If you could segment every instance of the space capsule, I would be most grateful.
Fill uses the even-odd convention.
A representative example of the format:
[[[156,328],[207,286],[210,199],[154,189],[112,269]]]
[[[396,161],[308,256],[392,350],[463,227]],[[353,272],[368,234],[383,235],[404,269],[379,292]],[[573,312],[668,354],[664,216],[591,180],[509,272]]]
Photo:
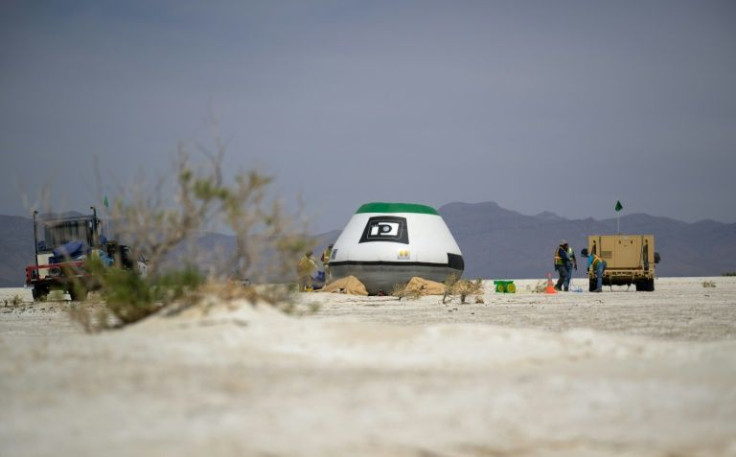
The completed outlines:
[[[464,269],[464,261],[460,249],[445,222],[434,208],[422,204],[373,202],[362,205],[350,219],[334,244],[329,264],[332,280],[352,275],[364,284],[369,294],[390,293],[398,286],[405,284],[414,276],[435,281],[442,282],[452,275],[459,279]]]

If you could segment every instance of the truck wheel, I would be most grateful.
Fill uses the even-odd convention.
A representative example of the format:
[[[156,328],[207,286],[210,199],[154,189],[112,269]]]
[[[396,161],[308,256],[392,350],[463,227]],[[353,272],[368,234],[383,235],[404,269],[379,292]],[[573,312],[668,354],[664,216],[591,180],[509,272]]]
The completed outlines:
[[[648,292],[654,291],[654,279],[644,279],[642,280],[638,280],[636,283],[636,290],[639,291],[650,291]]]
[[[32,290],[32,294],[34,301],[44,301],[49,293],[49,289],[44,287],[42,287],[34,286]]]
[[[79,284],[75,284],[70,288],[69,293],[72,301],[83,301],[86,299],[88,292],[87,288]]]

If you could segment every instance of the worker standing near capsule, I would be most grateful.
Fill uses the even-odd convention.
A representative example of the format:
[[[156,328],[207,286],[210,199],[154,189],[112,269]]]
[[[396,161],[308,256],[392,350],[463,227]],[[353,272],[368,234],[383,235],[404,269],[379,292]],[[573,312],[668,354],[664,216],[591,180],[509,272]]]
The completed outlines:
[[[308,291],[312,289],[313,275],[318,268],[313,258],[313,251],[308,251],[302,256],[297,265],[297,272],[299,284],[299,291],[302,292]]]
[[[325,274],[325,281],[329,282],[331,280],[330,269],[330,262],[334,245],[333,243],[330,243],[325,249],[322,254],[320,259],[323,265],[323,269]]]

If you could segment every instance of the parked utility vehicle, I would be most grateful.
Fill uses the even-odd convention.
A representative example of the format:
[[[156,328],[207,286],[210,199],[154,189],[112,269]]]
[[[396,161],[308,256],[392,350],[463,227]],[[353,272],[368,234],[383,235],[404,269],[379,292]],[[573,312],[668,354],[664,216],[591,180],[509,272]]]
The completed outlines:
[[[655,266],[660,260],[659,254],[655,252],[654,235],[619,235],[588,235],[588,252],[599,256],[607,264],[603,277],[603,285],[635,285],[637,291],[654,291]],[[593,291],[597,288],[595,271],[588,271],[589,283],[589,290]]]
[[[98,286],[86,266],[87,259],[91,256],[99,257],[106,265],[117,265],[123,268],[146,268],[142,259],[134,259],[128,246],[119,244],[115,241],[108,241],[94,207],[92,215],[60,217],[38,218],[34,212],[34,230],[35,264],[26,267],[26,285],[33,288],[32,292],[35,300],[43,300],[51,290],[60,290],[69,293],[72,300],[84,299],[88,291]]]

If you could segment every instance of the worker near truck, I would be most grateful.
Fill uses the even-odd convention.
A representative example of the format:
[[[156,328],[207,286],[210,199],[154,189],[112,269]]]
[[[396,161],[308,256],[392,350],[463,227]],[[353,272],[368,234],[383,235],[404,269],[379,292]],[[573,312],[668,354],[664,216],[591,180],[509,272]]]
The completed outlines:
[[[567,269],[567,273],[566,280],[564,284],[564,290],[567,291],[569,290],[569,285],[573,274],[573,270],[577,272],[577,262],[574,250],[571,246],[568,245],[567,250],[568,261],[566,265]]]
[[[589,253],[587,248],[583,248],[581,251],[581,255],[588,258],[588,268],[590,271],[594,271],[597,279],[597,286],[594,292],[602,292],[602,285],[603,277],[605,270],[607,266],[606,262],[594,253]]]
[[[559,291],[562,290],[569,291],[569,283],[572,272],[572,268],[573,262],[570,258],[568,249],[570,248],[566,240],[561,240],[555,252],[554,263],[555,270],[558,272],[559,278],[554,288]]]

